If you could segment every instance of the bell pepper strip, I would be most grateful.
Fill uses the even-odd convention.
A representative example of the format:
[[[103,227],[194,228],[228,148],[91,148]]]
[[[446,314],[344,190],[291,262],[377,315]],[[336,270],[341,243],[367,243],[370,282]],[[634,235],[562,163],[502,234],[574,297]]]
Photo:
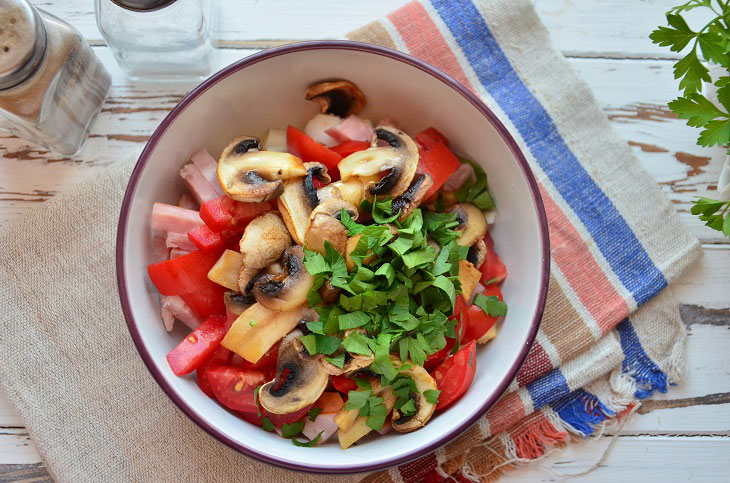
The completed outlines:
[[[338,392],[323,392],[319,398],[314,404],[313,407],[320,408],[323,410],[321,412],[326,414],[331,413],[337,413],[343,409],[344,404],[343,400],[341,396]]]
[[[424,198],[428,199],[438,191],[444,183],[461,164],[457,156],[443,143],[438,143],[431,146],[429,150],[425,151],[419,150],[420,158],[416,173],[420,173],[429,174],[433,180],[433,185],[426,194]]]
[[[327,168],[329,174],[333,181],[339,180],[340,176],[337,166],[342,156],[319,143],[303,132],[290,125],[287,128],[287,146],[288,152],[298,157],[304,162],[322,162]]]
[[[243,412],[256,414],[258,411],[255,399],[254,392],[256,387],[267,382],[267,376],[262,372],[258,371],[246,370],[228,366],[219,366],[208,370],[207,374],[213,394],[220,403],[230,409]]]
[[[224,325],[225,317],[210,317],[188,335],[173,349],[166,356],[168,362],[174,374],[179,376],[188,374],[197,369],[205,359],[220,347],[220,342],[225,334]]]
[[[476,342],[472,341],[459,349],[454,355],[449,357],[435,369],[431,373],[436,383],[438,388],[441,392],[436,409],[441,410],[455,402],[464,395],[472,383],[476,370]]]
[[[346,395],[351,391],[357,390],[357,385],[354,380],[343,375],[339,375],[337,376],[331,376],[330,380],[334,388],[339,392]]]
[[[366,141],[356,141],[350,140],[329,148],[344,158],[356,152],[361,151],[367,149],[371,146],[371,143]]]
[[[413,137],[420,150],[427,151],[436,145],[442,143],[448,147],[448,141],[446,137],[433,127],[431,127],[418,133]]]
[[[471,305],[468,310],[469,316],[469,324],[467,327],[465,338],[467,340],[478,340],[484,336],[495,324],[499,317],[490,315],[486,313],[479,307],[475,305]],[[482,295],[489,296],[496,296],[499,300],[503,300],[503,295],[498,285],[492,284],[485,288]]]
[[[205,251],[210,251],[217,250],[223,247],[224,241],[220,234],[212,231],[207,225],[202,225],[195,228],[187,233],[187,237],[192,244],[199,249]]]
[[[484,285],[497,284],[503,281],[507,276],[507,271],[505,266],[497,254],[494,249],[494,242],[489,233],[483,238],[487,249],[484,262],[480,268],[482,274],[481,281]]]
[[[223,298],[226,288],[208,280],[208,285],[204,288],[195,292],[186,294],[181,294],[180,296],[195,314],[203,318],[214,315],[225,315],[225,304]]]
[[[197,250],[189,254],[148,266],[148,275],[155,286],[162,295],[178,295],[187,294],[208,288],[214,284],[208,280],[207,275],[220,256],[219,252],[206,252]]]
[[[235,202],[230,209],[232,215],[232,219],[230,228],[239,234],[242,233],[247,224],[255,218],[272,210],[273,206],[270,201],[255,203]]]
[[[196,370],[196,377],[198,385],[203,392],[211,398],[214,398],[214,394],[208,377],[208,371],[216,367],[227,365],[231,357],[232,352],[220,346],[200,364]]]
[[[234,200],[225,195],[205,203],[201,206],[200,217],[211,230],[215,232],[220,232],[229,227],[233,219],[230,210],[235,202]]]

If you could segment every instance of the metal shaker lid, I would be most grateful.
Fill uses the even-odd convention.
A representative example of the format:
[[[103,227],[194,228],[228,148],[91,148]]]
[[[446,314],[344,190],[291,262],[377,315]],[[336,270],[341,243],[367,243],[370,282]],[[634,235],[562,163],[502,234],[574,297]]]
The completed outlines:
[[[37,11],[26,0],[0,0],[0,89],[6,89],[14,86],[22,82],[32,74],[41,62],[45,53],[47,40],[45,26]]]
[[[130,10],[141,11],[141,12],[162,9],[175,2],[177,0],[110,0],[114,3],[126,9]]]

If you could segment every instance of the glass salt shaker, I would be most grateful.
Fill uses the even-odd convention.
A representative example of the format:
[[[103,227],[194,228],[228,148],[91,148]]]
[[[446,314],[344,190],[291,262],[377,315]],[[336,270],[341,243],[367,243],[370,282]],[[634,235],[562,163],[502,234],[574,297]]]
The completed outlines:
[[[133,80],[154,81],[197,81],[209,76],[214,66],[214,49],[212,44],[211,33],[215,13],[213,0],[96,0],[96,18],[98,27],[125,73]]]
[[[88,136],[90,126],[98,113],[110,87],[111,81],[109,74],[79,32],[62,20],[29,4],[26,0],[0,0],[0,129],[62,154],[74,154],[79,150]]]

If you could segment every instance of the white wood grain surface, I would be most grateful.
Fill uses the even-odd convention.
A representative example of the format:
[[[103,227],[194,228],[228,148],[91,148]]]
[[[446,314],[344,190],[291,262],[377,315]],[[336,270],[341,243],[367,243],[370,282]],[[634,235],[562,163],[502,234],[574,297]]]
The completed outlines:
[[[663,20],[663,13],[676,1],[658,0],[537,0],[536,6],[555,43],[592,88],[603,110],[676,206],[686,223],[704,244],[705,258],[674,287],[689,332],[686,381],[644,408],[627,424],[608,458],[590,475],[576,478],[580,481],[687,481],[727,481],[730,464],[730,269],[730,242],[707,228],[688,213],[692,197],[713,193],[724,151],[696,147],[697,132],[675,118],[665,106],[677,93],[671,65],[678,56],[651,44],[646,35]],[[42,0],[33,3],[73,23],[95,46],[95,50],[113,74],[113,88],[84,150],[77,157],[58,157],[12,136],[0,136],[0,225],[22,215],[28,209],[140,149],[157,124],[192,86],[149,86],[131,83],[123,77],[95,26],[92,0]],[[331,1],[317,0],[220,0],[221,20],[217,33],[222,66],[267,46],[300,39],[336,38],[402,5],[406,0]],[[36,465],[41,461],[18,415],[0,394],[0,481],[39,481],[49,477]],[[505,481],[555,481],[588,468],[602,456],[612,433],[609,428],[596,442],[585,442],[548,456],[541,464],[511,472]]]

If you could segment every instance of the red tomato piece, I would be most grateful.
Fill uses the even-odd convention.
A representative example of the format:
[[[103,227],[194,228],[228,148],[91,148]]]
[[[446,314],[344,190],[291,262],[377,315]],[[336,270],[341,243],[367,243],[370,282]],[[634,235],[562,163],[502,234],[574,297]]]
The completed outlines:
[[[417,144],[420,149],[426,151],[430,150],[433,146],[439,143],[443,143],[444,145],[448,146],[448,141],[446,137],[437,130],[432,127],[427,129],[416,134],[414,138]]]
[[[174,374],[179,376],[191,373],[211,354],[220,346],[220,342],[223,338],[225,334],[224,324],[226,319],[222,317],[210,317],[188,335],[174,348],[167,354],[166,358]]]
[[[449,406],[463,396],[472,383],[476,370],[476,341],[471,341],[433,370],[431,374],[441,392],[436,409],[439,410]]]
[[[434,368],[450,355],[458,337],[460,344],[468,342],[465,336],[466,329],[469,325],[469,315],[467,305],[463,296],[459,294],[456,298],[454,309],[454,313],[448,319],[457,321],[456,331],[458,335],[457,338],[446,338],[446,346],[442,349],[434,353],[427,356],[424,366],[428,371]]]
[[[195,292],[186,294],[181,294],[180,296],[193,312],[200,317],[206,317],[214,315],[225,315],[225,305],[223,297],[226,288],[210,281],[205,287]]]
[[[209,288],[211,284],[216,285],[207,278],[208,273],[220,256],[220,251],[205,252],[197,249],[189,254],[148,266],[148,274],[151,280],[162,295],[182,295]]]
[[[254,398],[254,391],[256,387],[267,382],[266,376],[263,372],[250,370],[246,370],[228,366],[220,366],[211,369],[207,372],[212,390],[217,400],[227,408],[248,413],[257,413],[257,407]]]
[[[481,283],[487,285],[486,281],[491,283],[489,284],[501,283],[507,276],[507,271],[505,266],[494,250],[494,242],[488,232],[484,239],[487,248],[484,262],[480,268],[481,273],[482,271]]]
[[[286,131],[288,152],[298,157],[304,162],[322,162],[327,168],[329,174],[333,181],[339,180],[339,172],[336,167],[343,156],[326,147],[319,143],[303,132],[289,125]]]
[[[243,231],[248,223],[255,218],[272,210],[272,205],[270,201],[257,203],[235,202],[230,209],[232,216],[231,228],[239,234]]]
[[[268,417],[269,419],[275,426],[280,427],[284,424],[290,424],[301,419],[306,416],[308,412],[314,405],[310,405],[302,409],[293,413],[285,414],[277,414],[271,413],[265,410],[262,410],[262,417]]]
[[[333,376],[330,379],[334,388],[339,392],[343,394],[347,395],[349,391],[357,390],[357,385],[354,380],[347,377],[343,375]]]
[[[207,201],[201,206],[200,213],[200,217],[209,228],[215,232],[220,232],[231,225],[233,218],[230,211],[235,202],[234,200],[225,195],[218,198]]]
[[[457,156],[443,143],[437,143],[427,151],[420,150],[420,158],[416,173],[422,173],[429,174],[433,180],[433,185],[426,194],[426,198],[428,198],[438,191],[455,170],[459,167],[461,163]]]
[[[207,251],[218,250],[223,246],[224,241],[220,234],[213,231],[206,225],[201,225],[189,231],[187,235],[190,241],[200,250]]]
[[[278,356],[279,342],[278,342],[268,350],[255,364],[243,359],[240,364],[240,367],[244,369],[251,369],[260,370],[271,369],[275,369],[276,367]]]
[[[224,365],[227,365],[233,352],[219,345],[218,349],[211,354],[200,364],[196,370],[196,376],[198,385],[203,392],[210,397],[214,399],[214,396],[208,376],[208,371],[213,368]]]
[[[342,143],[332,147],[328,149],[330,149],[338,154],[344,158],[356,152],[364,150],[370,147],[372,143],[365,141],[359,141],[349,140]]]
[[[487,333],[497,321],[499,317],[491,316],[487,315],[481,308],[475,305],[471,305],[468,310],[469,314],[469,323],[466,330],[465,340],[477,340]],[[486,296],[495,296],[502,300],[503,298],[501,291],[498,285],[494,284],[488,286],[483,293]]]

